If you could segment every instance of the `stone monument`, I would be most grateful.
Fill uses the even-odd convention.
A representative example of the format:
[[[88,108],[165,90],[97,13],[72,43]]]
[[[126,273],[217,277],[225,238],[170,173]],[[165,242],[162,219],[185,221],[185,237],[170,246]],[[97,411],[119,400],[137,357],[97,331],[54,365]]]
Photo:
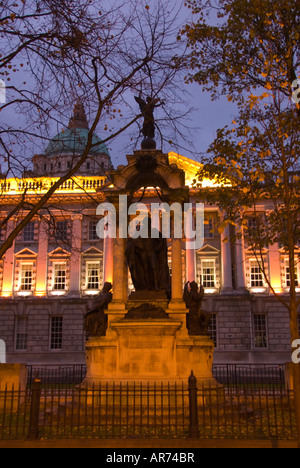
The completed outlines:
[[[199,288],[196,282],[191,282],[193,283],[188,282],[185,287],[183,297],[187,307],[189,309],[189,313],[187,317],[187,326],[189,335],[194,336],[208,336],[209,330],[209,326],[211,322],[211,318],[210,314],[205,312],[202,308],[202,304],[204,297],[204,289],[202,285],[201,285],[199,293]]]
[[[126,238],[120,235],[121,226],[117,223],[115,239],[105,239],[105,257],[113,266],[113,292],[112,299],[99,315],[101,333],[97,333],[97,326],[93,321],[94,314],[87,316],[88,340],[86,344],[87,375],[84,383],[88,388],[99,383],[113,383],[136,381],[176,382],[181,381],[187,382],[192,370],[201,384],[215,384],[212,374],[214,344],[204,332],[205,327],[195,326],[199,312],[200,297],[197,285],[192,284],[183,292],[183,274],[182,257],[183,239],[175,237],[173,225],[171,240],[165,239],[158,228],[154,234],[150,229],[148,238]],[[123,208],[120,204],[120,195],[126,195],[129,203],[140,200],[151,190],[156,193],[157,202],[176,203],[184,204],[189,202],[189,190],[185,183],[185,173],[174,164],[169,164],[168,155],[162,153],[153,143],[155,125],[153,111],[160,101],[148,98],[147,102],[137,97],[145,119],[143,130],[144,138],[142,149],[127,157],[128,164],[120,167],[111,173],[112,181],[104,190],[107,201],[114,206],[117,218]],[[128,295],[128,271],[130,272],[135,291]],[[171,277],[168,265],[168,247],[171,247],[172,265]],[[103,313],[107,318],[103,335]],[[90,318],[92,325],[88,325]]]
[[[99,296],[96,307],[85,315],[84,328],[87,337],[97,337],[106,335],[108,321],[105,312],[107,308],[113,297],[111,292],[112,288],[112,284],[107,282]]]
[[[140,94],[139,97],[135,97],[136,102],[138,103],[142,114],[144,118],[144,122],[143,126],[142,131],[144,138],[142,142],[142,150],[151,150],[156,149],[155,134],[155,124],[154,111],[156,107],[159,107],[164,104],[161,100],[148,96],[145,101]]]

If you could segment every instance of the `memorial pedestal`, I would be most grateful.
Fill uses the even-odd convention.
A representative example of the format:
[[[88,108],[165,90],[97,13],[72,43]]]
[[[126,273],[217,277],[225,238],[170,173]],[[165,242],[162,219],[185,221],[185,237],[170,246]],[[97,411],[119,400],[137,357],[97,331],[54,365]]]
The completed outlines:
[[[110,324],[113,333],[105,337],[90,339],[86,344],[87,376],[82,385],[89,387],[102,383],[139,382],[163,382],[174,383],[178,381],[187,382],[192,370],[197,378],[199,385],[212,385],[216,384],[212,374],[214,344],[209,337],[195,337],[183,336],[180,332],[182,325],[181,320],[167,319],[139,319],[129,320],[123,319]]]

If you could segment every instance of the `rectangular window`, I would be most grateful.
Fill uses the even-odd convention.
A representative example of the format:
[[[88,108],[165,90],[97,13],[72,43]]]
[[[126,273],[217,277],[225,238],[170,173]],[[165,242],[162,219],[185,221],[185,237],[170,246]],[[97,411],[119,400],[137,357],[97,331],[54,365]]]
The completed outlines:
[[[268,347],[267,328],[267,319],[265,315],[254,315],[253,320],[254,318],[254,345],[255,349],[265,349]]]
[[[26,242],[34,242],[35,238],[35,222],[30,222],[24,227],[23,232],[23,241]]]
[[[27,350],[28,332],[28,321],[27,317],[17,317],[16,319],[15,334],[15,346],[16,350],[20,351],[24,351]]]
[[[201,262],[202,276],[202,283],[204,288],[215,288],[215,279],[216,275],[215,270],[215,260],[202,260]]]
[[[33,265],[31,264],[23,264],[21,267],[21,276],[20,291],[31,291],[32,289],[33,275]]]
[[[62,349],[63,339],[63,318],[61,317],[51,317],[51,330],[50,345],[50,349],[53,350],[60,350]]]
[[[291,286],[291,282],[290,269],[289,261],[287,259],[286,264],[286,287],[290,287]],[[295,265],[295,271],[296,287],[299,287],[299,278],[298,269],[298,265]]]
[[[263,274],[260,263],[256,261],[251,261],[251,288],[260,288],[264,287]]]
[[[97,234],[97,229],[98,221],[97,221],[91,220],[93,221],[89,221],[89,239],[90,241],[99,240],[99,238]]]
[[[100,264],[98,263],[88,263],[87,266],[87,289],[90,290],[98,290],[100,287]]]
[[[56,223],[55,236],[55,240],[58,242],[63,242],[68,240],[68,222],[66,221],[61,221]]]
[[[55,264],[54,267],[54,285],[53,289],[56,291],[65,290],[66,288],[66,264]]]
[[[210,238],[210,239],[214,238],[214,231],[213,233],[214,226],[213,219],[206,219],[204,222],[204,237],[206,238]]]
[[[257,222],[257,218],[253,217],[249,218],[248,218],[247,222],[248,226],[248,229],[251,234],[256,234],[257,232],[258,226]]]

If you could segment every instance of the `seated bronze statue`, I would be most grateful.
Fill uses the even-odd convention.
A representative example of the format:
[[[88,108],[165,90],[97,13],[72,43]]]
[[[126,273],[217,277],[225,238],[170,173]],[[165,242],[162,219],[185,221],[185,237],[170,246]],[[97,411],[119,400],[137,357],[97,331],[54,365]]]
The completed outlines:
[[[105,336],[106,334],[108,323],[108,319],[105,311],[112,300],[113,296],[111,292],[112,288],[112,283],[105,283],[102,291],[99,296],[99,301],[96,308],[90,311],[85,315],[84,326],[84,330],[87,337],[98,337]]]
[[[198,286],[196,282],[188,282],[185,287],[184,292],[183,298],[189,311],[187,318],[187,326],[189,335],[194,336],[207,336],[209,333],[209,328],[211,320],[211,315],[202,310],[202,302],[204,298],[204,289],[202,285],[199,292]]]
[[[151,219],[145,220],[143,222],[148,230],[148,238],[129,238],[126,247],[126,256],[127,264],[129,268],[134,286],[136,291],[168,291],[170,287],[170,275],[168,263],[168,248],[167,241],[160,231],[151,228]]]

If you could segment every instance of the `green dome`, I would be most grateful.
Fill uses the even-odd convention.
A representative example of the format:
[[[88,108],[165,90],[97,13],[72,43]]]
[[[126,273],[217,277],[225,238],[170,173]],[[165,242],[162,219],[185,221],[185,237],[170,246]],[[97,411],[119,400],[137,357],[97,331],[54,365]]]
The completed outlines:
[[[66,130],[60,133],[51,140],[46,149],[44,154],[47,156],[55,155],[59,155],[64,153],[81,154],[85,151],[87,145],[89,129],[79,128],[74,129],[72,128],[67,128]],[[94,133],[92,141],[93,147],[90,151],[90,154],[96,154],[103,153],[110,157],[109,152],[106,146],[98,136]]]

